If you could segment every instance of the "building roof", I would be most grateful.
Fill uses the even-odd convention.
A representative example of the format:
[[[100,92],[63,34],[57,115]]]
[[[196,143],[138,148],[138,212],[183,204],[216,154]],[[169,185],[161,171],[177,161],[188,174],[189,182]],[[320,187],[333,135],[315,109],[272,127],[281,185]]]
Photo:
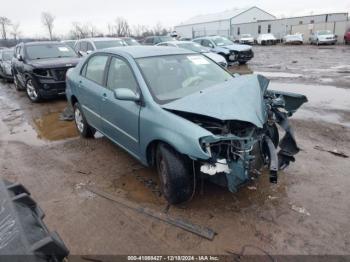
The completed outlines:
[[[261,9],[259,8],[254,6],[252,7],[251,7],[240,9],[235,8],[221,12],[208,14],[204,15],[200,15],[193,17],[182,23],[177,26],[180,26],[185,25],[198,24],[216,21],[228,20],[237,16],[251,9],[256,8]]]
[[[107,52],[116,54],[121,53],[127,54],[135,58],[151,57],[156,56],[172,55],[183,54],[196,54],[195,52],[178,48],[174,47],[170,47],[150,46],[143,46],[139,45],[141,46],[133,46],[117,47],[109,48],[101,50],[101,52]]]

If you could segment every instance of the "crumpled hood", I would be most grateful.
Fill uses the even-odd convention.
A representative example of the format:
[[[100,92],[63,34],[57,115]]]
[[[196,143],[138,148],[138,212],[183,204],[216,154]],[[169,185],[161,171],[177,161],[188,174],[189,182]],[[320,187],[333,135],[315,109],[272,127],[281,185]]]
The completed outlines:
[[[264,100],[264,94],[268,86],[269,80],[262,76],[258,75],[249,75],[245,76],[240,76],[211,88],[198,92],[163,105],[162,108],[175,111],[178,111],[203,115],[222,120],[236,120],[249,122],[260,128],[262,128],[267,119],[266,106]]]
[[[33,60],[29,61],[29,64],[37,68],[43,68],[47,69],[51,68],[70,67],[76,66],[80,59],[79,57],[64,57],[60,58],[56,58],[44,59]]]
[[[251,49],[252,47],[250,45],[240,44],[231,44],[233,45],[223,46],[218,46],[217,49],[231,50],[240,52],[243,51],[247,51]]]

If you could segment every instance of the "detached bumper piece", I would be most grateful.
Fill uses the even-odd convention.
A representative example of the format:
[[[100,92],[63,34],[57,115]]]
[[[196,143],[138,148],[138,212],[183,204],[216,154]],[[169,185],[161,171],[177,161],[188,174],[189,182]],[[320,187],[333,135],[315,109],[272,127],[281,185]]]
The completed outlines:
[[[4,180],[0,180],[0,261],[5,262],[15,261],[18,262],[40,262],[44,261],[57,262],[63,261],[70,253],[59,236],[56,232],[50,232],[42,220],[45,216],[44,213],[37,204],[31,197],[29,192],[23,185],[16,183],[11,183]]]

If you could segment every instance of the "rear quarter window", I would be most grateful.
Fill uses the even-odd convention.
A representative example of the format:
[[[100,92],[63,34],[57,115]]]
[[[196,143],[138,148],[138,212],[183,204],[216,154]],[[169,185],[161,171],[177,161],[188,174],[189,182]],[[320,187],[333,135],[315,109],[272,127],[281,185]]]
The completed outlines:
[[[98,84],[103,85],[104,75],[105,70],[108,58],[108,56],[106,55],[95,55],[90,58],[84,66],[82,71],[82,75],[86,78]]]

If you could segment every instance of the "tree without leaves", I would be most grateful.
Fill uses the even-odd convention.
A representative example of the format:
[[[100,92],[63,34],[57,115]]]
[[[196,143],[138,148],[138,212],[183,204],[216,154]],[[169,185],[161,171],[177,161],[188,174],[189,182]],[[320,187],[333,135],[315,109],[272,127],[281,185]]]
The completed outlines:
[[[115,34],[120,37],[126,36],[130,36],[131,32],[130,27],[128,23],[124,18],[120,17],[118,17],[115,21]]]
[[[11,25],[11,20],[6,17],[0,17],[0,22],[2,37],[5,40],[7,40],[7,26]]]
[[[79,39],[88,37],[90,31],[87,25],[80,24],[79,22],[73,22],[72,25],[73,27],[70,32],[72,40],[73,39]]]
[[[53,38],[53,30],[55,17],[50,13],[48,12],[42,12],[41,17],[42,22],[45,27],[47,28],[49,33],[50,39],[51,41]]]
[[[21,33],[19,29],[20,25],[20,23],[18,22],[13,24],[12,25],[11,34],[13,37],[15,41],[16,41],[20,34]]]

